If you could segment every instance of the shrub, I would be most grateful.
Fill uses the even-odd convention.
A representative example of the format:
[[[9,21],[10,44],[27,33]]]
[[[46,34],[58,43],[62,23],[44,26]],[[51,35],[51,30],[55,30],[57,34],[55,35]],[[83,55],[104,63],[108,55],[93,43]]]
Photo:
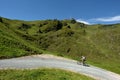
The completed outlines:
[[[73,24],[77,22],[76,21],[73,17],[71,20],[72,25]]]
[[[66,37],[71,36],[74,34],[74,33],[75,32],[70,29],[65,29],[64,34]]]
[[[68,25],[67,22],[64,21],[62,22],[63,26],[67,26]]]
[[[0,17],[0,22],[3,23],[2,17]]]
[[[44,33],[51,31],[56,31],[61,29],[63,25],[62,24],[59,20],[52,20],[54,21],[49,21],[47,25],[46,25],[42,28],[42,32],[46,32]]]
[[[29,29],[30,27],[31,29],[31,25],[30,25],[23,23],[22,22],[21,26],[18,27],[18,29],[25,30]]]

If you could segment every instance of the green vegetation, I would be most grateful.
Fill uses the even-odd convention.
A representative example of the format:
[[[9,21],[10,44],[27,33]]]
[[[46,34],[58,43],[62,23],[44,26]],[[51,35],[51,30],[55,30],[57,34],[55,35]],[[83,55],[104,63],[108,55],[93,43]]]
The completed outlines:
[[[4,58],[16,57],[25,55],[40,54],[47,53],[70,58],[77,60],[79,60],[82,55],[85,55],[87,58],[88,63],[117,73],[120,74],[120,64],[119,66],[120,60],[120,34],[120,24],[102,25],[87,25],[77,22],[73,19],[69,20],[56,20],[58,19],[51,20],[31,21],[26,21],[12,20],[0,17],[0,57],[1,59]]]
[[[32,70],[0,70],[0,80],[95,80],[91,78],[83,75],[81,75],[77,73],[75,73],[68,71],[56,69],[36,69]]]

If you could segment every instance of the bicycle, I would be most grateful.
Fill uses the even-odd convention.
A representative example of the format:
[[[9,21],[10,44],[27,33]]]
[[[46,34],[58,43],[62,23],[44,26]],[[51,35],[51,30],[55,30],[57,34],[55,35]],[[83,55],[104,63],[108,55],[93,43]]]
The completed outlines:
[[[88,64],[80,62],[81,61],[77,61],[78,66],[79,65],[81,65],[85,66],[90,67]]]

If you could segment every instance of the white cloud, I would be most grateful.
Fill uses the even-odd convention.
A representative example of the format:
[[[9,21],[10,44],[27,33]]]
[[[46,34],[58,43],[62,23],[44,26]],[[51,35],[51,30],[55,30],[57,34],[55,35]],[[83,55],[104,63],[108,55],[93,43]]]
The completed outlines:
[[[109,24],[120,23],[120,15],[116,16],[110,17],[108,17],[94,18],[93,18],[85,20],[82,19],[78,19],[75,21],[80,22],[88,25],[97,24]]]
[[[94,19],[93,20],[105,22],[109,22],[120,21],[120,16],[115,16],[113,17],[102,18],[98,18]]]
[[[90,23],[86,21],[79,19],[75,20],[78,22],[79,22],[89,25],[90,25]]]

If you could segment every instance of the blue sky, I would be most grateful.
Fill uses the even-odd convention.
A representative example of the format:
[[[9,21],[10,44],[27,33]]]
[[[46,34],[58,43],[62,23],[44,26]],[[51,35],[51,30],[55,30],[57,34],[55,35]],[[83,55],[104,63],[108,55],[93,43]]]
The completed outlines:
[[[108,24],[119,23],[120,21],[120,0],[0,0],[0,16],[12,19],[27,20],[37,20],[54,19],[68,19],[73,18],[77,20],[78,21],[88,24],[100,24],[100,23],[104,24]]]

